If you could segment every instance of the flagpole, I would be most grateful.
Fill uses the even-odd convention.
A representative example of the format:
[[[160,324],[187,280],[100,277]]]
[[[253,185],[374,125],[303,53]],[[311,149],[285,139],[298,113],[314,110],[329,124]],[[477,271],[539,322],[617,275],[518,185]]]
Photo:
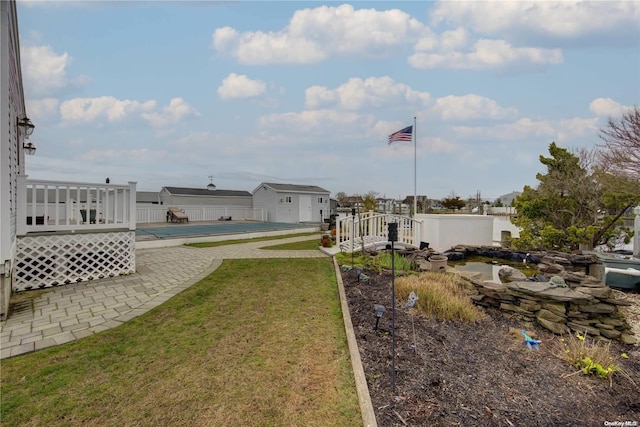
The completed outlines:
[[[417,133],[416,120],[416,116],[414,116],[413,139],[414,137],[414,209],[413,214],[414,212],[414,219],[417,214],[417,157]]]

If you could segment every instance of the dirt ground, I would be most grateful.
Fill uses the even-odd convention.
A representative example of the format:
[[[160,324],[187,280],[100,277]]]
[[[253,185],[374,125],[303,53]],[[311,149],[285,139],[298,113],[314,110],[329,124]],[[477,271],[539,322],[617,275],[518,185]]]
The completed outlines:
[[[559,357],[563,349],[558,337],[543,329],[532,331],[542,342],[539,352],[522,345],[522,336],[516,333],[523,328],[517,320],[505,318],[497,311],[486,310],[487,319],[477,324],[466,324],[418,317],[411,309],[404,309],[404,301],[396,301],[395,320],[396,329],[395,340],[395,393],[393,389],[392,362],[392,320],[391,273],[364,271],[371,279],[367,282],[358,282],[355,270],[342,273],[347,298],[374,409],[379,426],[592,426],[615,425],[640,425],[640,347],[611,343],[612,352],[619,360],[622,371],[613,374],[612,381],[582,374]],[[387,309],[376,328],[374,304],[382,304]],[[627,360],[619,356],[623,353],[630,355]]]

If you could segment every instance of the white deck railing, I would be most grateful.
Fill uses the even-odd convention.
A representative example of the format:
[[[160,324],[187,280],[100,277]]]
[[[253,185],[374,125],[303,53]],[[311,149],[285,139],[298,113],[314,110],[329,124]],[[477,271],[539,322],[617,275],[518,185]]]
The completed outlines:
[[[362,241],[366,247],[374,246],[388,241],[388,223],[398,223],[398,239],[397,243],[407,246],[419,248],[420,241],[422,222],[408,217],[392,214],[378,214],[372,211],[368,211],[357,216],[350,216],[338,218],[336,222],[336,244],[344,251],[350,252],[362,249]]]
[[[30,232],[71,231],[84,231],[114,229],[136,230],[136,182],[130,182],[126,185],[84,183],[43,180],[29,180],[26,175],[19,175],[17,181],[17,236],[24,236]]]

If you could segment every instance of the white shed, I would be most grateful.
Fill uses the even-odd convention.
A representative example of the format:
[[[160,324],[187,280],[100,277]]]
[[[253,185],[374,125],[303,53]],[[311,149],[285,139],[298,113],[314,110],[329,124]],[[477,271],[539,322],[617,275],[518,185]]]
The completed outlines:
[[[267,220],[271,222],[292,223],[301,223],[305,222],[320,223],[331,216],[330,192],[318,186],[274,183],[261,183],[253,192],[253,207],[264,209],[267,213]]]

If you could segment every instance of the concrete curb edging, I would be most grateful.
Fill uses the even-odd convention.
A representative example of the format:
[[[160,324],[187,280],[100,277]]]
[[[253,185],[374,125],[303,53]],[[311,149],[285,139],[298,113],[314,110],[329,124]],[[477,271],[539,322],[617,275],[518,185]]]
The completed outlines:
[[[339,292],[344,325],[356,384],[356,388],[364,427],[377,427],[377,423],[366,380],[352,323],[339,266],[335,258],[336,257],[332,257],[335,272],[338,285]]]

